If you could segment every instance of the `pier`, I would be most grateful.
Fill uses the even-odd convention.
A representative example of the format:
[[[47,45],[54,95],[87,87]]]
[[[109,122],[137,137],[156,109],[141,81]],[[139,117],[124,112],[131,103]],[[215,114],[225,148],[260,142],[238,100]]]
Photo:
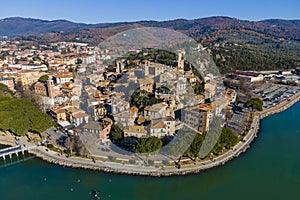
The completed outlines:
[[[11,160],[12,159],[12,155],[14,154],[18,156],[20,152],[21,153],[24,155],[25,151],[29,151],[27,150],[37,147],[35,146],[30,146],[28,147],[19,145],[17,146],[9,147],[2,149],[0,149],[0,157],[2,157],[4,161],[8,155],[9,156]]]

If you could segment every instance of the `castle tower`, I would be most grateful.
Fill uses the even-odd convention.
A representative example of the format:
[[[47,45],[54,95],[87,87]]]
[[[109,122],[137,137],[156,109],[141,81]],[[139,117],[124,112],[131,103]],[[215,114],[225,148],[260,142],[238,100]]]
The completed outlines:
[[[48,97],[53,98],[54,98],[54,84],[53,80],[47,80],[47,85]]]
[[[178,62],[177,60],[178,64],[178,71],[182,72],[183,74],[184,72],[184,58],[183,57],[184,53],[183,52],[179,52],[178,55]]]
[[[182,53],[180,51],[178,54],[178,61],[182,60]]]
[[[144,60],[144,75],[147,76],[149,75],[149,69],[150,61],[146,60]]]

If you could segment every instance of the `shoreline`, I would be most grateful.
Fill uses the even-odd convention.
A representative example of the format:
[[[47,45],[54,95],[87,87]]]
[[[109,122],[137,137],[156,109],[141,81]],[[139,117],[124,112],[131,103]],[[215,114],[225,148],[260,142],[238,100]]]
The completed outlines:
[[[274,114],[282,112],[291,107],[300,100],[300,91],[288,99],[271,108],[258,112],[253,113],[253,120],[248,133],[244,137],[243,141],[241,141],[228,151],[212,160],[202,161],[195,164],[187,164],[178,169],[173,166],[143,166],[135,164],[126,164],[114,162],[110,162],[98,160],[94,163],[91,159],[78,157],[73,157],[66,158],[65,155],[60,155],[56,152],[50,150],[46,151],[47,147],[41,146],[37,147],[27,152],[47,162],[65,167],[77,168],[119,174],[134,175],[145,176],[162,177],[178,175],[182,175],[197,174],[212,168],[219,167],[238,157],[248,149],[250,148],[250,145],[258,135],[260,127],[260,121],[264,118]],[[15,144],[8,140],[4,140],[0,137],[0,144],[13,146]]]

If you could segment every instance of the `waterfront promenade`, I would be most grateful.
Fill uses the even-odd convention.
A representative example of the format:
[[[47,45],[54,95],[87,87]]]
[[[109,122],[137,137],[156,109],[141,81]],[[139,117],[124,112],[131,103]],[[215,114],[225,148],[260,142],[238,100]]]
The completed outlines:
[[[81,168],[85,169],[98,170],[109,172],[125,174],[140,175],[160,176],[181,175],[195,173],[225,164],[227,162],[232,159],[236,157],[250,147],[251,141],[255,138],[259,128],[259,116],[255,116],[249,133],[245,136],[244,140],[240,142],[233,148],[220,156],[213,159],[208,160],[184,165],[179,169],[175,168],[174,165],[166,166],[147,166],[139,164],[124,164],[121,162],[114,162],[98,160],[94,163],[91,159],[82,158],[78,157],[67,157],[56,152],[46,150],[47,148],[42,146],[32,149],[29,152],[46,161],[68,167]]]

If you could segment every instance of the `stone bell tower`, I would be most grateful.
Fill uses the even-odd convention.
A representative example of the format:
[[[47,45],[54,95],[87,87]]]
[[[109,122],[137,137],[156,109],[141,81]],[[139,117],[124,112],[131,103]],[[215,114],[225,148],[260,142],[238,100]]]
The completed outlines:
[[[54,98],[54,84],[53,80],[47,80],[47,89],[48,95],[50,98]]]

